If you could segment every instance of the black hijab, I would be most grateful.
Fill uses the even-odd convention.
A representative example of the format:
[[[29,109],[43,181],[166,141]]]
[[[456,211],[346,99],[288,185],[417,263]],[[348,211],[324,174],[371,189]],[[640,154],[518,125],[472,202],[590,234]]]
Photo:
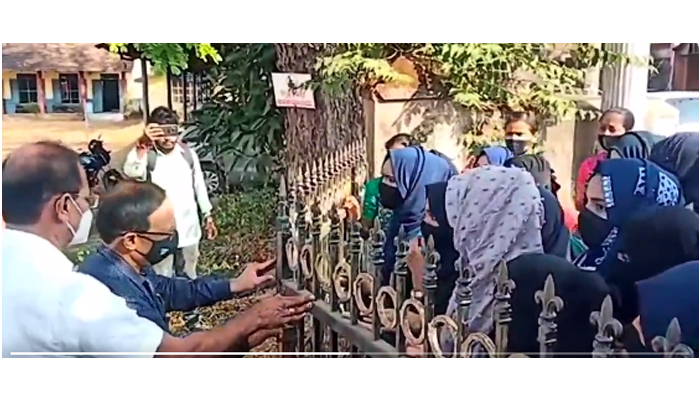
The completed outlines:
[[[698,210],[698,196],[699,166],[698,161],[700,149],[700,141],[698,132],[686,132],[673,135],[660,141],[653,146],[650,153],[649,159],[668,171],[674,173],[678,178],[683,188],[684,194],[687,204],[692,203],[697,214]]]
[[[566,258],[568,254],[570,234],[564,223],[564,213],[556,197],[549,191],[542,187],[539,188],[544,208],[544,223],[542,227],[541,234],[544,253]]]
[[[437,270],[438,278],[438,285],[435,296],[435,312],[437,315],[445,313],[458,275],[455,264],[459,256],[453,245],[453,230],[448,223],[445,205],[445,195],[447,186],[447,182],[440,182],[426,186],[427,200],[430,212],[440,226],[434,227],[423,222],[422,227],[423,237],[427,240],[428,236],[432,236],[435,244],[435,248],[440,256],[440,263]]]
[[[684,262],[698,259],[698,215],[683,207],[660,207],[637,216],[627,221],[623,226],[621,253],[627,256],[626,262],[618,261],[612,265],[607,280],[614,294],[615,306],[615,317],[624,323],[630,323],[639,313],[639,302],[636,284],[640,281],[654,277]]]
[[[650,278],[661,273],[670,268],[691,260],[698,260],[699,250],[699,218],[697,214],[683,207],[678,206],[674,207],[662,207],[629,220],[624,229],[625,234],[622,239],[622,252],[627,255],[629,261],[626,275],[635,282]]]
[[[532,354],[538,354],[539,345],[537,341],[539,315],[543,307],[534,300],[536,291],[543,289],[546,278],[551,274],[554,280],[556,294],[563,300],[564,306],[556,318],[557,328],[557,343],[554,351],[561,356],[576,357],[589,357],[592,349],[592,344],[596,331],[589,321],[591,312],[599,310],[608,290],[607,285],[597,273],[582,270],[563,258],[547,254],[527,254],[516,258],[508,263],[509,276],[516,283],[511,302],[512,310],[512,321],[509,327],[509,339],[508,352]]]
[[[507,160],[504,164],[505,167],[516,167],[527,170],[533,177],[537,186],[547,189],[556,195],[560,187],[554,178],[554,172],[549,162],[541,155],[524,154]]]
[[[651,148],[651,144],[636,132],[627,132],[618,138],[614,145],[612,145],[608,151],[608,158],[636,158],[645,159],[649,156]]]

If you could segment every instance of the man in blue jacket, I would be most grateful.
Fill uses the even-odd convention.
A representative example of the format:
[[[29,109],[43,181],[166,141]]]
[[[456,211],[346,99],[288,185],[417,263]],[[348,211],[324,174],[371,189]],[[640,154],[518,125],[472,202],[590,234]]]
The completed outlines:
[[[92,276],[104,284],[115,294],[125,299],[129,307],[135,310],[140,317],[150,320],[169,333],[169,328],[166,313],[172,311],[189,311],[197,307],[210,305],[262,287],[274,282],[274,276],[267,274],[273,267],[273,259],[263,263],[251,263],[237,279],[228,279],[209,277],[202,277],[192,280],[184,278],[169,278],[155,274],[152,266],[177,251],[178,241],[173,207],[164,190],[150,182],[125,181],[116,186],[113,191],[101,198],[96,220],[96,228],[105,245],[89,256],[78,267],[78,271]]]

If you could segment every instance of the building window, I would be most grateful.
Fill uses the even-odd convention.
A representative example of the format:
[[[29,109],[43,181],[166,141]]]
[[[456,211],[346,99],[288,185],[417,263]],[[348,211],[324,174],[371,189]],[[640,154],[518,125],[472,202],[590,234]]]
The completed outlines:
[[[78,75],[76,74],[60,74],[59,77],[61,92],[61,103],[66,104],[80,104],[80,91]]]
[[[19,96],[19,103],[21,104],[38,103],[37,82],[37,76],[33,74],[17,74],[17,81]]]
[[[184,102],[183,81],[181,76],[172,76],[171,81],[171,89],[173,102],[182,104]],[[198,77],[196,86],[197,88],[197,104],[201,105],[203,101],[206,97],[207,87],[202,78]],[[193,75],[188,73],[187,78],[187,98],[188,106],[192,107],[193,101],[194,88]]]

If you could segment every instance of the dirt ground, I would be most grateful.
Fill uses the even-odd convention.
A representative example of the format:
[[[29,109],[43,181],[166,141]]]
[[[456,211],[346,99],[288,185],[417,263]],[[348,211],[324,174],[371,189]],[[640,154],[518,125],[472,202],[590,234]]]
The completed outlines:
[[[83,121],[50,120],[26,117],[14,117],[2,116],[2,155],[3,159],[12,151],[23,144],[43,140],[58,140],[79,151],[86,149],[88,143],[91,139],[101,137],[104,142],[105,148],[112,151],[113,161],[122,159],[130,146],[142,132],[143,126],[142,121],[102,122],[91,122],[87,124]]]

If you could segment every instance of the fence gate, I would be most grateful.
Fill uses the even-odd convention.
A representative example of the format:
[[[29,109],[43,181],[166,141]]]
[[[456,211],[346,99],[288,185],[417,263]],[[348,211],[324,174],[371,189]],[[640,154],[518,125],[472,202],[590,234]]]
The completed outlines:
[[[278,288],[279,292],[312,293],[316,298],[311,320],[285,330],[281,338],[283,352],[348,352],[353,356],[394,357],[405,355],[409,346],[431,357],[527,357],[521,354],[507,354],[508,329],[511,318],[510,298],[515,286],[508,276],[507,267],[504,261],[499,265],[495,299],[495,324],[493,338],[478,332],[470,333],[465,325],[473,295],[468,288],[473,273],[468,270],[459,276],[458,309],[455,316],[434,315],[434,298],[437,285],[437,267],[440,257],[434,250],[432,238],[428,238],[425,273],[423,279],[424,292],[409,292],[407,256],[410,244],[399,236],[393,286],[380,286],[385,235],[376,224],[368,240],[361,239],[359,223],[346,218],[341,208],[344,199],[351,194],[358,195],[367,177],[365,139],[350,141],[339,150],[315,159],[307,157],[306,162],[287,174],[280,184],[277,223],[277,266]],[[551,274],[533,299],[541,305],[538,336],[540,357],[551,357],[557,341],[556,316],[566,306],[557,293]],[[598,328],[592,347],[594,357],[628,357],[619,340],[623,330],[621,323],[613,318],[613,302],[608,295],[598,311],[591,314],[591,323]],[[666,357],[693,357],[692,349],[680,343],[679,322],[674,318],[665,337],[657,337],[653,342],[653,350]]]

